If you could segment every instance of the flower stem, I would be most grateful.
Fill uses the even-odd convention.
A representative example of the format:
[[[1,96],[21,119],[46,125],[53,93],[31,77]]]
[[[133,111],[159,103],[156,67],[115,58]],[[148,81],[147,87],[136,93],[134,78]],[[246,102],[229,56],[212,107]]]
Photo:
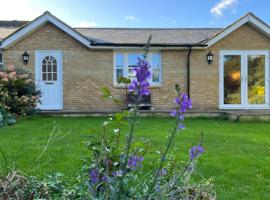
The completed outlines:
[[[168,152],[170,148],[174,138],[175,134],[176,134],[179,122],[180,121],[178,117],[175,124],[175,125],[172,131],[171,132],[166,148],[162,156],[162,158],[158,169],[154,178],[154,180],[150,187],[149,191],[146,197],[146,200],[150,199],[149,198],[150,193],[152,192],[155,186],[159,175],[164,163]]]

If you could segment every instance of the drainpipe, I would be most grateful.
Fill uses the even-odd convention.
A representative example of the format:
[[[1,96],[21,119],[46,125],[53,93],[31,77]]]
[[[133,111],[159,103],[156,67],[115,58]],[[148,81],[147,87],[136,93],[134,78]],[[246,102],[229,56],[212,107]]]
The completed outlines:
[[[192,48],[193,47],[189,46],[187,57],[187,92],[189,99],[190,97],[190,58],[192,50]]]

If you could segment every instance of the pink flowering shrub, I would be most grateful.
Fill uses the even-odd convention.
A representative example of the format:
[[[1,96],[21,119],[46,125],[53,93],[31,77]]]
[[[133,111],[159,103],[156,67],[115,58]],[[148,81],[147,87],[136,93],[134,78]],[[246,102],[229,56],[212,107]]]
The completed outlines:
[[[7,66],[7,67],[0,71],[0,106],[1,110],[3,110],[8,113],[15,114],[19,116],[32,115],[35,109],[40,98],[40,92],[36,90],[34,81],[30,72],[25,69],[16,69],[11,65]]]

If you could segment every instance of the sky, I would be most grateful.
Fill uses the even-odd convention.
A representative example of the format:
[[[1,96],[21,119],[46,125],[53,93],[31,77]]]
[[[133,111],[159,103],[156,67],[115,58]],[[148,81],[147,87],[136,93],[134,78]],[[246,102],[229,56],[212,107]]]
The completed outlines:
[[[252,12],[266,22],[270,24],[270,0],[0,0],[1,5],[0,20],[32,20],[46,11],[50,11],[54,15],[71,26],[74,27],[134,27],[183,28],[225,27],[239,18],[248,12]]]

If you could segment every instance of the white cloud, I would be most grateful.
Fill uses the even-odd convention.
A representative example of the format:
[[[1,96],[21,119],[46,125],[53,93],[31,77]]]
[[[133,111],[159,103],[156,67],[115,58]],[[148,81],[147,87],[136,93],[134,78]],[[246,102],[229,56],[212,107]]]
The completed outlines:
[[[0,18],[2,20],[32,20],[37,17],[45,11],[32,4],[31,0],[23,0],[25,1],[17,0],[0,0],[1,7]]]
[[[96,27],[99,25],[97,23],[93,21],[81,20],[79,22],[74,25],[77,27]]]
[[[130,15],[129,16],[125,16],[124,18],[125,20],[134,21],[138,21],[139,19],[137,17]]]
[[[236,5],[238,2],[238,0],[220,0],[220,2],[218,2],[215,6],[210,9],[210,13],[216,16],[222,16],[223,14],[223,12],[224,10],[229,8],[234,9]]]

